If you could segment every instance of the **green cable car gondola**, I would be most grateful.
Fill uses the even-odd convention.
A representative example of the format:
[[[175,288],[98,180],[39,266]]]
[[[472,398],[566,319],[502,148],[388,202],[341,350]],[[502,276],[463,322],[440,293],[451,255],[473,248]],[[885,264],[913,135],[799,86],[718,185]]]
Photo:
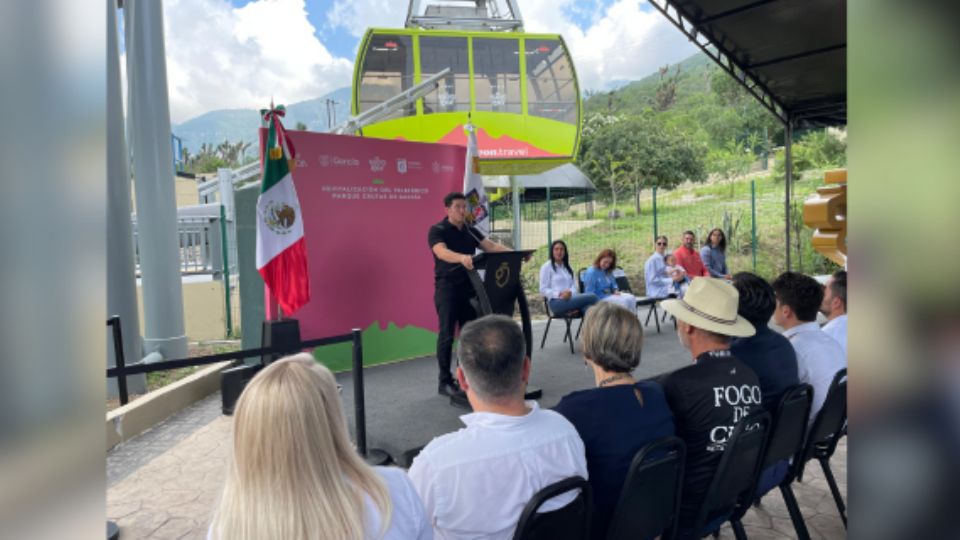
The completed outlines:
[[[508,174],[535,174],[574,160],[578,146],[581,121],[580,92],[572,60],[562,37],[556,34],[534,34],[515,31],[504,32],[464,29],[405,28],[401,29],[369,29],[361,42],[355,68],[352,99],[352,114],[356,116],[447,68],[451,70],[439,83],[437,88],[424,97],[397,109],[375,123],[363,126],[363,136],[466,145],[464,126],[470,119],[477,129],[481,173],[489,175]]]

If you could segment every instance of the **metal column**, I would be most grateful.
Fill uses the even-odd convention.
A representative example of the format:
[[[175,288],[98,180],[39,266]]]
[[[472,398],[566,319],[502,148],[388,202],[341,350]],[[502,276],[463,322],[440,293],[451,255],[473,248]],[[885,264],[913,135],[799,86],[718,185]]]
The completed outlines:
[[[127,147],[125,139],[117,28],[117,11],[116,0],[107,0],[107,223],[107,317],[118,316],[126,329],[122,346],[123,356],[128,359],[138,360],[142,357],[140,343],[132,226],[131,221],[131,194]],[[139,394],[145,391],[145,375],[136,375],[128,378],[131,391]],[[115,350],[111,339],[107,338],[108,366],[116,366]],[[108,396],[117,396],[117,380],[108,379]]]
[[[548,249],[552,244],[552,220],[551,197],[551,189],[548,185],[546,188],[546,201],[547,223],[547,243]],[[548,256],[553,256],[549,255],[549,251],[548,250]]]
[[[521,223],[520,190],[520,184],[518,178],[515,176],[510,176],[510,183],[512,192],[513,222],[513,249],[518,250],[522,249],[521,240]]]
[[[172,151],[163,26],[162,0],[124,0],[125,40],[132,142],[141,268],[145,334],[144,345],[145,353],[159,352],[164,358],[181,358],[187,356],[187,340],[184,329],[183,302],[172,161]]]
[[[793,125],[792,119],[788,119],[785,126],[785,228],[786,250],[786,271],[791,271],[791,198],[793,169],[792,154],[792,147]]]

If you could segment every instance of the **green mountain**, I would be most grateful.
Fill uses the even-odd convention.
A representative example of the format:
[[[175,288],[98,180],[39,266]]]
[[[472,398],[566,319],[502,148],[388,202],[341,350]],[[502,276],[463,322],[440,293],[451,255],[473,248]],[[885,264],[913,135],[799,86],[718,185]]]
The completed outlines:
[[[585,113],[611,113],[634,114],[652,106],[661,77],[658,71],[641,79],[618,87],[612,91],[592,93],[585,99]],[[714,62],[702,53],[698,52],[677,64],[668,65],[664,78],[677,76],[676,103],[681,103],[691,96],[709,91],[709,81],[711,73],[717,68]]]
[[[203,143],[215,146],[225,140],[232,142],[243,141],[257,143],[257,130],[260,124],[259,111],[254,109],[231,109],[212,111],[173,126],[173,134],[181,138],[184,146],[194,154]],[[287,110],[283,125],[293,130],[298,122],[303,122],[310,131],[327,131],[328,124],[325,99],[332,99],[337,102],[335,106],[335,118],[338,123],[349,117],[350,96],[351,88],[344,87],[317,98],[291,104],[284,104]]]

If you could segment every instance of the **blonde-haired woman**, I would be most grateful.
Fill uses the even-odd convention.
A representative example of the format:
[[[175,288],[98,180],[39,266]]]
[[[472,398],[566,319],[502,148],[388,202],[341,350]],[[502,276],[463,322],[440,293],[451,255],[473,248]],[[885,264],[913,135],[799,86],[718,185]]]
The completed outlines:
[[[310,354],[300,353],[277,361],[265,368],[251,381],[238,400],[234,415],[233,453],[220,503],[214,515],[208,538],[223,540],[283,538],[288,539],[432,539],[432,529],[426,518],[422,504],[404,472],[400,469],[368,466],[356,452],[349,438],[334,377],[327,368],[315,362]]]

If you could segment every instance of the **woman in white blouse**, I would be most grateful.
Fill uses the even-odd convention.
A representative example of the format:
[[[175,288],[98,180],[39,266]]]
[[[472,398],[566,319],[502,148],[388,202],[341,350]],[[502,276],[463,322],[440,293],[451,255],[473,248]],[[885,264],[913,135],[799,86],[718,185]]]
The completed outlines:
[[[551,259],[542,266],[540,272],[540,294],[547,299],[550,310],[554,315],[560,315],[578,309],[583,311],[600,300],[595,294],[578,292],[573,272],[569,264],[567,245],[561,240],[556,240],[551,245]]]

